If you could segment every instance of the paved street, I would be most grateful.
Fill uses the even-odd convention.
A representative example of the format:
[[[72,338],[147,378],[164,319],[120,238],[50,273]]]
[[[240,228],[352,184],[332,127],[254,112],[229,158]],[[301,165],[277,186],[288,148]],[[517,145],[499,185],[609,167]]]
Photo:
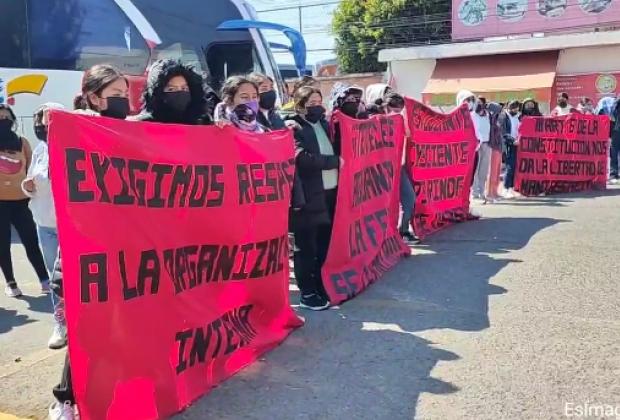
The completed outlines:
[[[414,249],[415,256],[405,261],[367,292],[338,309],[320,313],[303,313],[307,323],[276,350],[214,390],[177,419],[414,419],[565,419],[565,410],[588,403],[620,406],[620,274],[620,188],[601,194],[529,199],[481,207],[484,219],[445,230]],[[15,250],[16,262],[27,297],[18,301],[0,297],[0,412],[41,419],[51,398],[50,389],[59,374],[63,353],[44,350],[52,325],[48,298],[36,296],[37,287],[20,248]]]

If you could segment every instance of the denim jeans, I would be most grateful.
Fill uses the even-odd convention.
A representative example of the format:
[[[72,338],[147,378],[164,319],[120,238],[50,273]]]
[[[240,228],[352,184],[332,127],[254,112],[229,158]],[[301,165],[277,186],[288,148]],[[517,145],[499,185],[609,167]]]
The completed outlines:
[[[50,280],[53,274],[54,264],[57,258],[58,252],[58,239],[57,230],[54,228],[50,228],[41,226],[37,226],[40,247],[43,254],[44,260],[49,277]]]
[[[610,178],[616,179],[620,179],[619,166],[620,144],[620,134],[613,133],[615,134],[612,138],[610,152]]]
[[[46,267],[49,274],[49,278],[53,279],[55,264],[57,263],[59,254],[59,248],[57,230],[53,228],[38,226],[37,227],[40,245],[43,255]],[[51,295],[52,304],[54,309],[54,317],[57,323],[63,325],[65,324],[64,311],[64,300],[53,292],[49,295]]]
[[[506,160],[506,173],[505,177],[504,184],[505,189],[510,189],[514,188],[514,183],[516,171],[518,147],[516,146],[512,145],[508,146]]]
[[[413,214],[416,199],[415,195],[415,191],[408,173],[406,166],[402,166],[401,169],[400,192],[400,201],[402,209],[402,217],[399,232],[408,232]]]

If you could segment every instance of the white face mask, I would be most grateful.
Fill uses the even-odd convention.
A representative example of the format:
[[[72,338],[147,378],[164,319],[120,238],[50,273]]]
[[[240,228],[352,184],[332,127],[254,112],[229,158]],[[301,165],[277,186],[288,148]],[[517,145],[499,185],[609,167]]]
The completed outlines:
[[[474,111],[474,110],[476,106],[476,101],[474,100],[469,100],[468,102],[467,100],[469,110],[470,112]]]

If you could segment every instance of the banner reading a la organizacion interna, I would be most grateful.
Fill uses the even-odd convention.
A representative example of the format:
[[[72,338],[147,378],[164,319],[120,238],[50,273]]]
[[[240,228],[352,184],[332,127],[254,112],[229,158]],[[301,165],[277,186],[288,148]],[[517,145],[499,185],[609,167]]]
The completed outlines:
[[[448,114],[439,113],[414,100],[407,98],[406,104],[411,140],[407,162],[413,181],[416,194],[415,210],[412,224],[418,237],[423,238],[451,224],[472,219],[469,211],[471,186],[473,177],[476,148],[478,143],[469,111],[465,105]]]
[[[51,119],[50,138],[52,174],[62,257],[70,360],[75,395],[82,419],[163,419],[183,409],[208,390],[273,348],[301,323],[289,306],[287,218],[294,170],[293,142],[289,131],[256,136],[230,128],[180,126],[137,123],[54,112]]]
[[[354,120],[339,113],[335,117],[341,133],[341,155],[345,163],[340,170],[337,204],[330,247],[322,272],[324,286],[332,304],[340,303],[357,295],[387,272],[405,256],[410,254],[409,248],[404,244],[398,230],[400,169],[404,138],[404,122],[401,116],[379,116],[366,120]]]
[[[515,180],[515,190],[526,196],[534,196],[542,194],[567,193],[595,189],[599,190],[606,189],[608,170],[610,119],[606,116],[597,116],[578,114],[572,114],[565,117],[525,117],[520,125],[517,153],[517,168]]]

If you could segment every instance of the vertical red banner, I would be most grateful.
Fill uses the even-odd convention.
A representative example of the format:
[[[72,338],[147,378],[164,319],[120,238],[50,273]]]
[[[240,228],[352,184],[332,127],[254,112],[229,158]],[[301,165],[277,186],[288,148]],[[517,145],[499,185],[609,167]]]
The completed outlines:
[[[410,254],[410,250],[403,242],[398,230],[400,170],[404,139],[404,122],[401,116],[377,116],[367,120],[355,120],[338,113],[335,117],[341,131],[341,155],[345,162],[340,171],[337,204],[332,236],[327,258],[322,270],[323,283],[332,304],[340,303],[354,297],[392,268],[402,258]]]
[[[572,114],[565,117],[525,117],[521,123],[517,153],[517,170],[515,178],[515,190],[526,196],[575,192],[595,189],[600,190],[606,189],[608,170],[610,122],[609,117],[577,114]]]
[[[473,177],[475,156],[478,143],[469,111],[465,105],[448,114],[439,113],[414,100],[407,98],[407,111],[411,140],[408,155],[408,162],[416,193],[416,200],[414,216],[412,223],[417,236],[423,238],[451,224],[472,219],[469,211],[471,186]]]
[[[197,127],[139,123],[53,112],[50,129],[51,166],[62,258],[63,282],[73,387],[82,419],[163,419],[177,412],[281,342],[301,322],[289,306],[289,288],[287,219],[294,168],[293,140],[287,131],[264,135],[247,135],[233,128]]]

